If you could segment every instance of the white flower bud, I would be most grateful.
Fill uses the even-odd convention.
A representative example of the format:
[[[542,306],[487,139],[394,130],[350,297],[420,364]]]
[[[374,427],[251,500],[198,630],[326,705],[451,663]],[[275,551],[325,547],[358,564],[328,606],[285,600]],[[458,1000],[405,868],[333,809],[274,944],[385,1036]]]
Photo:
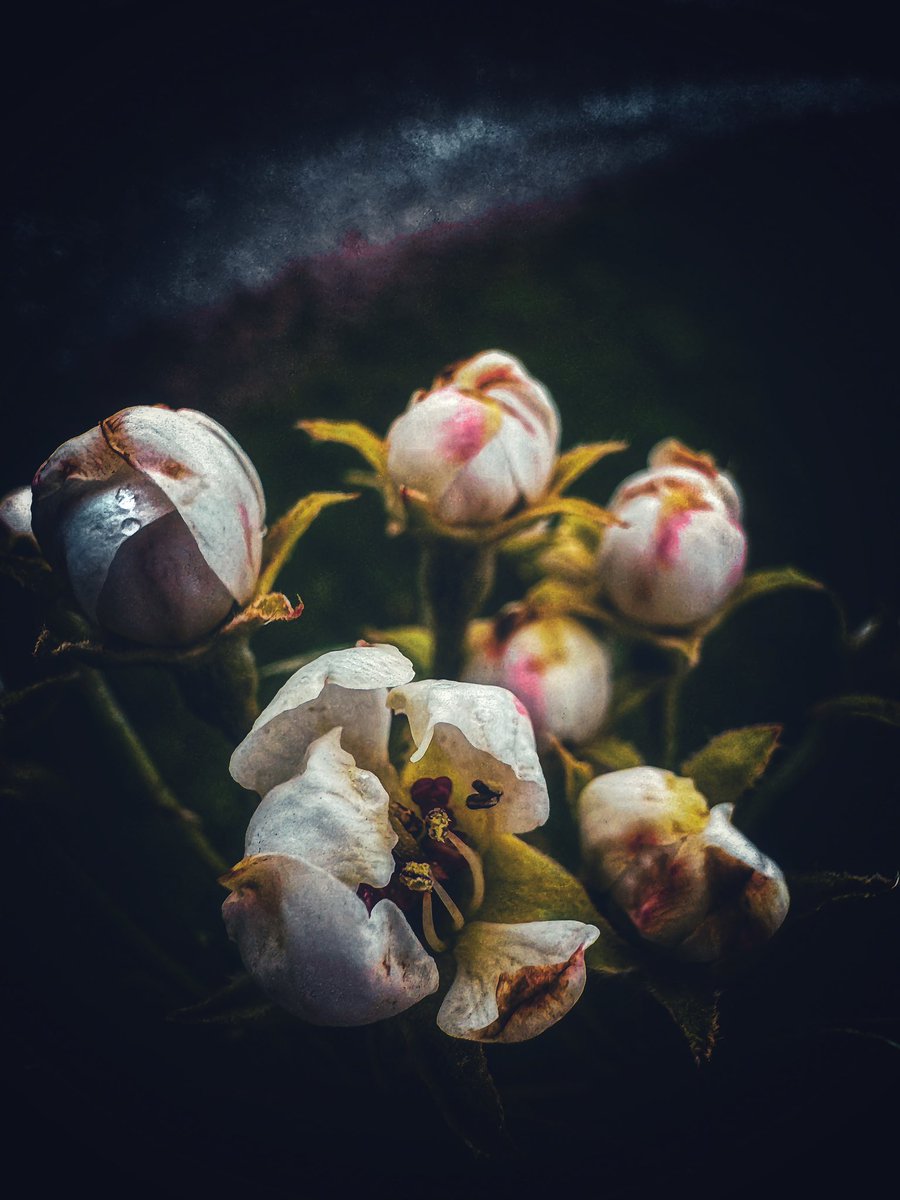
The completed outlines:
[[[637,767],[597,777],[582,791],[577,807],[582,853],[589,882],[607,892],[642,937],[684,960],[710,962],[753,948],[778,930],[788,911],[789,895],[782,871],[731,824],[732,804],[718,804],[711,810],[691,781],[654,767]]]
[[[550,736],[576,744],[587,742],[599,729],[608,709],[611,693],[611,662],[605,646],[577,621],[569,617],[559,616],[512,622],[510,628],[504,628],[505,620],[473,622],[468,635],[468,654],[461,677],[464,681],[503,687],[514,693],[528,710],[539,743],[545,744]]]
[[[406,411],[394,421],[387,434],[388,471],[396,484],[426,495],[438,517],[451,525],[490,524],[506,515],[520,502],[533,503],[544,494],[554,469],[560,434],[558,411],[549,393],[514,357],[498,351],[486,351],[452,367],[436,379],[430,391],[415,392]]]
[[[90,619],[110,633],[150,645],[185,645],[201,637],[223,620],[234,606],[250,600],[260,568],[265,503],[258,475],[248,457],[224,428],[203,413],[187,409],[171,410],[162,406],[135,406],[121,411],[58,448],[37,472],[32,485],[34,532],[48,561],[66,574],[80,607]]]
[[[642,624],[666,627],[689,627],[713,615],[743,577],[747,543],[741,523],[741,500],[733,483],[707,456],[696,454],[672,440],[660,444],[650,455],[649,469],[630,476],[615,492],[608,506],[626,525],[609,527],[604,533],[598,565],[601,589],[623,615]]]

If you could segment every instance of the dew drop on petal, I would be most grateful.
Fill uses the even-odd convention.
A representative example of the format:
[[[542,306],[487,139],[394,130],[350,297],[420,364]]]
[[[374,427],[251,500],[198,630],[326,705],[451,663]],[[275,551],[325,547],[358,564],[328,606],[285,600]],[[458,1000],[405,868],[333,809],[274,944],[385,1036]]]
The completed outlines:
[[[135,508],[137,501],[136,495],[132,489],[128,487],[123,486],[116,489],[115,498],[117,505],[123,509],[130,512]]]
[[[121,526],[121,530],[125,535],[129,537],[139,531],[141,527],[141,522],[131,516],[122,521]]]

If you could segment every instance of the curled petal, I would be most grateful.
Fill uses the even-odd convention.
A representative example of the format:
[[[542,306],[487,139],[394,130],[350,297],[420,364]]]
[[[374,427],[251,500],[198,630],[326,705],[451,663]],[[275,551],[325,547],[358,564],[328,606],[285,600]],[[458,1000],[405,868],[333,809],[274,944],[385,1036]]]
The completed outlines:
[[[538,1035],[565,1015],[581,995],[585,984],[584,950],[600,936],[596,927],[575,921],[543,921],[511,925],[474,921],[463,930],[456,945],[457,974],[438,1012],[437,1024],[448,1035],[484,1042],[519,1042]]]
[[[507,689],[485,685],[428,680],[393,689],[388,699],[391,709],[406,714],[417,748],[410,761],[419,763],[430,749],[452,765],[452,773],[472,781],[482,780],[502,795],[495,806],[479,812],[457,810],[468,826],[484,832],[526,832],[543,824],[549,814],[549,800],[544,776],[538,758],[532,726],[525,707]]]
[[[31,515],[32,497],[31,488],[23,486],[6,493],[0,500],[0,549],[6,549],[16,545],[29,544],[34,547],[36,543],[32,530]]]
[[[437,989],[439,980],[436,965],[419,943],[402,913],[390,900],[383,900],[369,913],[356,893],[320,867],[286,855],[258,855],[244,860],[221,879],[231,892],[222,908],[229,935],[237,944],[246,969],[274,1002],[313,1024],[344,1026],[367,1024],[400,1013]]]
[[[389,820],[389,797],[375,775],[357,767],[352,757],[340,745],[341,730],[337,727],[310,744],[304,772],[272,789],[260,803],[247,830],[244,855],[274,854],[289,855],[319,866],[353,889],[363,882],[375,887],[386,887],[395,868],[391,852],[398,839]]]
[[[236,748],[230,763],[231,774],[240,785],[264,795],[277,784],[292,778],[301,770],[309,743],[335,727],[343,727],[342,743],[359,765],[380,774],[388,767],[387,744],[391,715],[386,706],[387,688],[412,680],[415,668],[393,645],[373,645],[326,653],[300,669],[287,681],[257,719],[246,739]]]
[[[110,448],[128,464],[156,484],[183,518],[207,564],[240,604],[250,600],[260,569],[265,509],[264,496],[258,475],[247,455],[225,429],[203,413],[188,409],[173,410],[160,406],[137,406],[125,409],[101,423],[100,428]],[[241,521],[245,553],[236,555],[230,530],[235,519]]]

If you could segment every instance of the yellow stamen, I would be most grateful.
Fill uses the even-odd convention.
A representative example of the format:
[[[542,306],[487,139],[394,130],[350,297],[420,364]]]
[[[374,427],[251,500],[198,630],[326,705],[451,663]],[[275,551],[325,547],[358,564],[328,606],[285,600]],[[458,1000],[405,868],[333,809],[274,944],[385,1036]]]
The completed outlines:
[[[441,953],[447,950],[447,945],[438,936],[434,926],[431,889],[424,893],[422,912],[423,930],[426,940],[435,953]]]
[[[421,892],[430,893],[434,883],[430,864],[424,862],[412,861],[404,864],[398,876],[400,882],[413,892]]]
[[[471,910],[476,911],[483,903],[485,891],[484,877],[482,863],[480,857],[476,851],[454,833],[448,829],[444,836],[465,860],[469,866],[472,876],[472,882],[473,886],[471,902]]]
[[[435,879],[433,881],[433,890],[442,902],[447,910],[452,920],[455,930],[458,931],[462,929],[465,922],[461,911],[443,886]]]

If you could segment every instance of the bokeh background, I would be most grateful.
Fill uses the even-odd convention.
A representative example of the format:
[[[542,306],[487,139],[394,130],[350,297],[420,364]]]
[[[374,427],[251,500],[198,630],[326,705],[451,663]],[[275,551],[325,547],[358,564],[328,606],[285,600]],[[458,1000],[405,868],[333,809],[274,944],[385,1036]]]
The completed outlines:
[[[204,409],[231,429],[259,466],[273,519],[306,491],[335,487],[355,462],[342,447],[311,447],[293,422],[312,415],[363,420],[379,432],[444,364],[492,345],[515,353],[553,391],[563,415],[563,444],[624,437],[631,448],[587,475],[580,491],[600,503],[665,435],[712,451],[744,490],[752,568],[790,563],[825,582],[837,597],[788,593],[748,607],[712,639],[686,690],[681,734],[685,754],[731,725],[778,721],[786,731],[757,835],[787,869],[895,873],[898,850],[897,730],[873,721],[816,722],[815,706],[845,692],[898,696],[896,438],[897,122],[900,83],[885,16],[877,4],[625,3],[508,12],[485,5],[384,12],[375,6],[108,2],[58,13],[18,12],[4,73],[5,399],[0,488],[23,484],[55,446],[126,404],[161,402]],[[7,1154],[24,1155],[36,1182],[89,1176],[98,1187],[256,1185],[296,1196],[423,1189],[432,1197],[533,1183],[642,1196],[662,1181],[760,1187],[786,1177],[871,1183],[889,1159],[897,1039],[896,898],[844,902],[786,935],[728,994],[716,1056],[699,1075],[663,1010],[619,985],[590,993],[571,1020],[527,1049],[490,1054],[520,1148],[497,1163],[474,1158],[454,1140],[397,1044],[358,1032],[311,1031],[270,1015],[255,1023],[189,1023],[172,1015],[228,983],[240,965],[218,922],[219,890],[131,798],[108,748],[77,704],[62,697],[50,715],[16,728],[8,745],[6,957],[10,1071],[19,1116]],[[263,631],[254,643],[263,666],[416,619],[414,546],[388,538],[375,496],[325,513],[301,544],[280,585],[307,605],[298,624]],[[167,778],[228,858],[238,859],[248,802],[227,777],[228,742],[183,709],[169,675],[150,669],[113,678]],[[40,614],[5,581],[2,678],[9,688],[26,681]],[[502,572],[495,603],[516,597],[519,583]]]

